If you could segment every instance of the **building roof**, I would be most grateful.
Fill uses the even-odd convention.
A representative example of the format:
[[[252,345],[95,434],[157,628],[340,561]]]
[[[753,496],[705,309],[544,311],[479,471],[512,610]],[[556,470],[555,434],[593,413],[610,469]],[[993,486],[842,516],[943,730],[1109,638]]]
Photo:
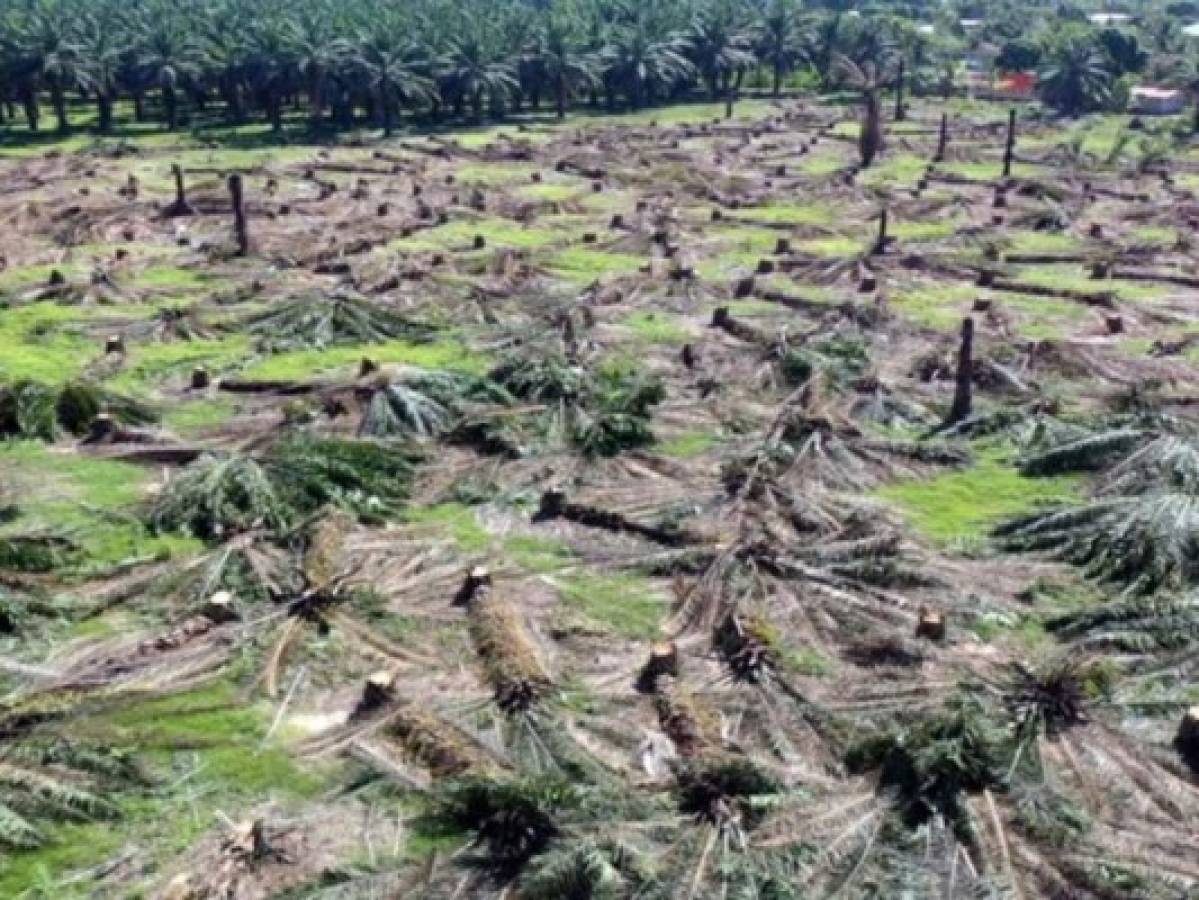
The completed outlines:
[[[1151,86],[1136,86],[1131,91],[1131,96],[1140,98],[1164,100],[1173,99],[1181,97],[1181,92],[1175,89],[1163,88]]]

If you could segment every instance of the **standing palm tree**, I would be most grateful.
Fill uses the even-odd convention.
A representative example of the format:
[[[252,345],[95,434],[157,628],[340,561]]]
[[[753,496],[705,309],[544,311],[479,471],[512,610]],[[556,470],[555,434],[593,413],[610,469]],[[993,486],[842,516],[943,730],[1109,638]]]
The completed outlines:
[[[792,70],[802,54],[797,25],[797,9],[795,0],[771,0],[764,12],[758,28],[757,56],[765,65],[769,66],[772,74],[772,95],[777,98],[780,94],[784,77]]]
[[[204,39],[208,67],[217,91],[225,106],[225,113],[228,120],[236,124],[244,122],[244,102],[243,93],[249,76],[248,67],[250,63],[247,39],[250,24],[241,4],[231,1],[224,6],[214,6],[205,20]]]
[[[79,37],[79,45],[83,63],[83,81],[95,94],[98,115],[97,130],[103,134],[111,131],[113,122],[113,106],[118,95],[122,62],[129,49],[124,30],[116,16],[116,11],[111,3],[85,14],[81,22]]]
[[[462,39],[451,41],[443,73],[443,84],[447,85],[455,98],[456,106],[460,112],[464,102],[470,102],[476,122],[482,119],[484,99],[490,99],[494,107],[500,105],[504,96],[519,87],[513,67],[507,63],[498,61],[491,56],[480,39],[469,36]]]
[[[86,73],[74,31],[75,18],[61,0],[43,0],[32,7],[17,41],[24,47],[26,60],[34,84],[41,84],[49,91],[57,122],[58,131],[65,134],[70,128],[66,100],[67,91],[86,85]]]
[[[861,94],[864,109],[859,141],[859,149],[863,168],[868,168],[878,154],[886,148],[882,124],[880,90],[894,77],[886,60],[880,66],[871,60],[860,65],[846,56],[839,54],[834,57],[833,70],[839,81]]]
[[[420,50],[405,38],[397,20],[386,19],[371,30],[359,35],[352,52],[352,64],[362,74],[370,88],[384,136],[390,137],[394,129],[395,111],[402,105],[429,101],[434,93],[434,84],[424,73],[429,67]]]
[[[1046,64],[1039,74],[1042,98],[1046,103],[1065,115],[1074,117],[1084,112],[1102,108],[1109,96],[1112,78],[1104,56],[1096,45],[1084,36],[1073,35],[1064,39],[1050,50]]]
[[[350,51],[347,44],[339,38],[327,9],[323,4],[304,16],[291,28],[291,51],[294,55],[296,67],[306,86],[309,102],[309,125],[314,131],[320,128],[328,81],[331,75],[341,67]]]
[[[174,131],[178,124],[178,91],[189,80],[198,80],[202,75],[206,58],[203,48],[198,43],[187,22],[164,3],[143,9],[136,23],[139,49],[138,64],[147,83],[160,88],[167,130]]]
[[[733,101],[734,79],[757,62],[753,52],[753,35],[750,30],[737,27],[731,6],[702,10],[694,19],[687,35],[691,58],[708,87],[712,100],[717,100],[723,86],[726,100],[726,115],[731,117]]]
[[[557,117],[561,119],[565,118],[567,102],[571,93],[581,88],[595,87],[599,82],[599,66],[595,55],[582,51],[571,24],[564,18],[550,14],[537,36],[534,54],[539,61],[546,78],[553,90]]]
[[[273,131],[278,132],[282,130],[282,110],[284,99],[293,82],[294,63],[291,55],[287,29],[279,19],[267,19],[257,22],[248,35],[247,43],[248,55],[246,68],[249,84],[266,113]]]
[[[661,88],[670,86],[694,70],[686,56],[690,45],[681,34],[668,34],[660,39],[652,36],[645,16],[638,16],[632,23],[616,27],[610,35],[610,42],[604,53],[608,86],[621,89],[634,108],[639,108]]]

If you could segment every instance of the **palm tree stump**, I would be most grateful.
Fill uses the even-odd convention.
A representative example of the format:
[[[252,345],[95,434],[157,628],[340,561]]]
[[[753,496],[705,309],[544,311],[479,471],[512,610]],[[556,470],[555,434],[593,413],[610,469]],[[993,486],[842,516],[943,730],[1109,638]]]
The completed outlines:
[[[1175,745],[1186,763],[1194,772],[1199,773],[1199,706],[1192,706],[1186,712],[1181,720],[1175,741]]]
[[[672,641],[656,642],[651,649],[649,657],[639,673],[636,682],[637,690],[643,693],[656,693],[661,679],[665,677],[675,678],[679,676],[679,663],[677,647]]]
[[[941,612],[922,608],[919,615],[915,633],[917,637],[933,641],[944,641],[947,631],[946,620]]]

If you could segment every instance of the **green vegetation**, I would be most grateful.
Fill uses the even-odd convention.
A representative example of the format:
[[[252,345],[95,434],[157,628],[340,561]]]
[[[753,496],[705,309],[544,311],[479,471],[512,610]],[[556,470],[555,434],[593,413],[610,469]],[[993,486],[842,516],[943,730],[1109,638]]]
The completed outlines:
[[[657,636],[666,608],[666,601],[645,578],[623,575],[578,574],[555,577],[554,581],[564,602],[583,615],[588,622],[620,636],[635,639],[651,639]]]
[[[1080,495],[1081,483],[1072,475],[1038,480],[1021,475],[1001,453],[990,452],[969,469],[920,480],[903,481],[882,488],[878,493],[881,498],[894,503],[923,535],[937,543],[970,542],[983,538],[996,523],[1044,505],[1071,501]]]

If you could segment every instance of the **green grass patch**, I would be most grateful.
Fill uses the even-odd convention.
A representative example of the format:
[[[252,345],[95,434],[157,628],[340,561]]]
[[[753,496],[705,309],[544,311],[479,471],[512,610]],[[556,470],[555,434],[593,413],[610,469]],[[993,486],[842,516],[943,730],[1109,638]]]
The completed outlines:
[[[863,240],[839,236],[832,236],[824,238],[800,241],[797,248],[803,252],[822,257],[833,258],[855,257],[861,255],[866,248],[866,244]]]
[[[575,248],[569,248],[553,254],[546,262],[548,268],[561,277],[569,281],[581,284],[586,284],[606,276],[616,276],[634,273],[645,260],[641,257],[632,254]]]
[[[76,377],[93,357],[103,351],[95,341],[84,335],[81,321],[89,317],[88,313],[76,308],[43,302],[0,311],[0,381],[27,378],[56,383]]]
[[[108,380],[107,384],[115,390],[127,392],[142,393],[161,384],[164,380],[186,376],[194,367],[203,366],[215,373],[232,369],[251,353],[251,342],[247,335],[231,335],[220,339],[150,343],[133,343],[129,348],[127,365],[122,371]]]
[[[737,212],[738,217],[755,222],[801,226],[832,227],[839,219],[841,214],[835,209],[823,204],[797,204],[774,203],[763,207],[742,209]]]
[[[583,193],[583,189],[578,182],[568,183],[548,183],[542,182],[528,185],[519,189],[518,193],[522,196],[532,200],[537,200],[547,202],[564,202],[579,196]]]
[[[405,513],[405,520],[411,524],[431,525],[443,528],[455,541],[462,550],[469,553],[481,552],[489,547],[492,541],[491,535],[479,522],[474,508],[458,503],[446,503],[428,507],[408,509]]]
[[[211,286],[215,280],[212,276],[193,270],[174,266],[156,265],[143,270],[136,275],[132,282],[139,288],[185,292],[199,291]]]
[[[505,555],[514,563],[527,572],[539,574],[551,574],[578,563],[578,557],[570,547],[560,541],[535,535],[513,535],[504,540]]]
[[[888,234],[902,241],[917,242],[942,240],[953,236],[961,228],[961,222],[953,219],[941,219],[922,221],[899,221],[888,223]]]
[[[900,183],[914,183],[923,178],[929,159],[906,153],[901,153],[894,155],[887,154],[879,161],[861,173],[858,180],[865,186],[885,188],[893,187]]]
[[[1049,266],[1021,267],[1016,280],[1053,289],[1090,292],[1113,291],[1124,301],[1154,301],[1166,296],[1172,291],[1167,287],[1140,282],[1115,279],[1094,280],[1078,266]]]
[[[1150,245],[1167,248],[1172,246],[1177,242],[1178,234],[1175,229],[1161,226],[1140,226],[1132,229],[1131,236],[1138,245]]]
[[[484,187],[509,184],[519,181],[528,181],[532,172],[537,168],[531,164],[501,163],[480,164],[460,166],[454,169],[455,180],[463,185]]]
[[[639,338],[654,344],[679,345],[686,343],[692,334],[682,325],[678,317],[670,314],[645,311],[640,311],[632,314],[619,323],[630,329]]]
[[[938,544],[976,541],[985,537],[993,526],[1004,520],[1030,511],[1039,505],[1068,502],[1079,497],[1082,483],[1078,477],[1026,478],[997,453],[991,452],[981,457],[973,467],[927,479],[904,481],[886,486],[878,491],[878,496],[898,506],[910,523],[926,537]]]
[[[1085,248],[1085,243],[1074,235],[1064,232],[1036,231],[1018,231],[1009,235],[1006,240],[1007,252],[1019,254],[1066,254],[1082,252]]]
[[[719,443],[719,436],[709,431],[695,431],[684,433],[655,445],[656,452],[663,456],[680,459],[687,459],[702,455]]]
[[[553,579],[563,601],[593,623],[623,637],[648,640],[658,635],[661,619],[667,608],[666,600],[646,579],[628,575],[579,574]]]
[[[375,344],[314,350],[292,351],[271,356],[254,363],[240,373],[245,378],[272,380],[304,380],[357,365],[364,355],[382,364],[402,364],[431,369],[444,369],[481,374],[489,367],[491,361],[486,355],[472,351],[459,342],[449,340],[430,343],[415,343],[399,340]]]
[[[847,146],[828,144],[824,144],[803,157],[798,165],[801,172],[806,175],[816,177],[822,177],[831,175],[845,169],[852,161],[856,161],[856,154]]]
[[[458,248],[463,249],[471,247],[476,236],[482,236],[488,247],[495,246],[515,248],[537,248],[565,240],[569,235],[558,229],[528,227],[507,219],[486,217],[474,219],[459,219],[422,231],[409,238],[404,238],[391,243],[389,249],[404,251],[423,251]]]
[[[150,483],[158,477],[157,471],[118,461],[96,459],[33,442],[0,442],[0,467],[5,473],[7,485],[15,489],[20,515],[7,528],[14,530],[60,529],[80,545],[84,557],[75,568],[85,571],[107,567],[131,559],[181,557],[202,548],[200,541],[175,535],[152,535],[137,518],[138,507],[146,500]]]
[[[193,846],[200,835],[216,825],[218,811],[235,817],[243,805],[268,801],[313,799],[324,786],[324,779],[310,767],[301,770],[281,748],[260,746],[270,720],[270,710],[261,704],[247,703],[224,681],[206,688],[166,698],[136,703],[94,718],[95,728],[116,746],[135,747],[154,780],[147,792],[116,798],[125,816],[117,823],[94,822],[65,824],[50,828],[47,847],[8,856],[0,873],[0,897],[93,897],[88,881],[66,882],[70,873],[102,863],[128,842],[147,848],[152,859],[162,862]]]
[[[207,430],[220,426],[234,416],[238,408],[236,402],[220,396],[216,397],[184,401],[172,404],[164,413],[162,422],[165,427],[183,437],[195,436]]]

